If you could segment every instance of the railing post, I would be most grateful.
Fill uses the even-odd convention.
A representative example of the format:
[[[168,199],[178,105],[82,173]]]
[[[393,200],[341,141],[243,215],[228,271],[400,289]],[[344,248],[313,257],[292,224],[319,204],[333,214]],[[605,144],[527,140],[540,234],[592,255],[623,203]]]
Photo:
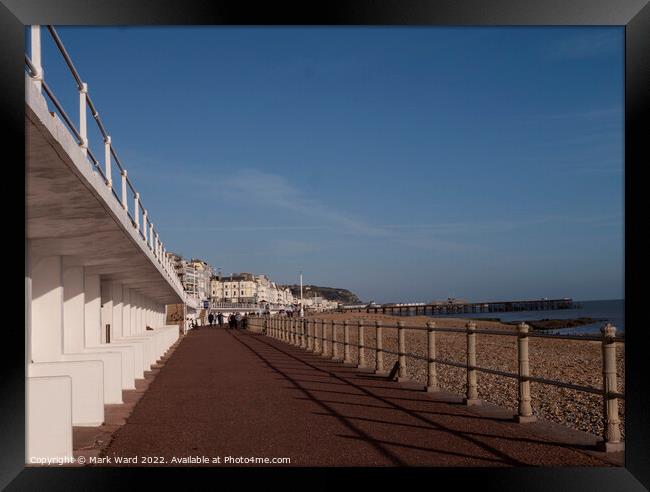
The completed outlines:
[[[143,237],[146,243],[148,242],[147,235],[147,210],[143,208],[143,218],[142,231]]]
[[[152,251],[153,251],[153,243],[154,239],[153,234],[153,224],[150,220],[149,225],[149,246]]]
[[[314,339],[313,335],[314,329],[314,325],[310,323],[311,324],[307,325],[307,331],[306,329],[307,334],[306,349],[309,352],[313,352],[314,348]]]
[[[313,321],[303,318],[303,321],[301,329],[301,335],[300,348],[304,349],[305,347],[306,349],[306,331],[308,330],[309,324]]]
[[[378,320],[375,321],[376,337],[375,360],[375,374],[384,374],[383,353],[383,337],[382,322]]]
[[[139,193],[135,191],[134,208],[135,227],[137,232],[139,232],[140,227],[139,210]]]
[[[128,170],[124,169],[121,174],[121,196],[122,206],[124,210],[128,213],[127,189],[127,171]]]
[[[79,95],[80,111],[79,116],[80,120],[79,129],[79,133],[81,137],[81,141],[80,146],[85,156],[88,148],[87,127],[87,101],[86,96],[88,91],[87,84],[82,82],[81,87],[79,90]]]
[[[605,393],[603,397],[604,409],[604,413],[603,446],[606,452],[616,452],[624,450],[624,444],[621,440],[620,424],[618,404],[618,399],[608,394],[618,392],[616,365],[616,338],[615,340],[616,328],[612,325],[608,323],[600,329],[603,337],[602,344],[603,389]]]
[[[105,166],[106,186],[112,189],[112,181],[111,158],[111,137],[107,136],[104,142],[105,144]]]
[[[403,382],[407,380],[406,365],[406,355],[405,334],[404,321],[398,321],[398,368],[399,368],[397,382]]]
[[[42,90],[43,70],[42,66],[41,45],[41,34],[40,25],[32,25],[30,29],[31,41],[31,56],[30,56],[32,63],[37,71],[37,73],[32,77],[35,82],[38,92],[41,94]]]
[[[332,338],[332,350],[331,359],[333,360],[337,360],[339,359],[338,355],[339,351],[337,331],[337,325],[333,319],[330,322],[331,326]]]
[[[314,324],[313,326],[312,324],[312,330],[311,330],[314,335],[314,348],[313,352],[316,354],[320,354],[321,346],[320,340],[320,336],[318,333],[318,325]]]
[[[344,324],[344,356],[343,361],[345,364],[349,364],[352,362],[350,356],[350,340],[349,325],[349,321],[345,319]]]
[[[467,370],[467,393],[463,403],[469,406],[480,405],[482,400],[478,399],[477,386],[477,370],[472,368],[476,366],[476,323],[471,321],[466,324],[467,332],[466,342],[467,350],[467,358],[466,362]]]
[[[358,343],[357,348],[358,346],[358,359],[357,368],[365,368],[365,348],[364,331],[364,327],[363,320],[358,320],[357,325],[357,330],[358,338],[357,336]]]
[[[530,384],[528,377],[530,376],[529,365],[528,335],[529,327],[526,323],[521,323],[517,326],[518,332],[518,363],[519,385],[519,399],[518,414],[516,417],[516,422],[523,423],[535,422],[538,419],[533,414],[531,403]]]
[[[436,368],[436,364],[434,360],[436,357],[435,332],[435,322],[427,321],[428,347],[428,374],[426,392],[434,392],[438,391],[438,386]]]
[[[328,346],[328,341],[327,337],[325,321],[323,320],[318,320],[320,321],[322,341],[322,348],[321,355],[325,357],[329,351]]]
[[[264,324],[263,322],[264,328],[264,334],[267,336],[269,336],[269,322],[268,318],[264,318]]]

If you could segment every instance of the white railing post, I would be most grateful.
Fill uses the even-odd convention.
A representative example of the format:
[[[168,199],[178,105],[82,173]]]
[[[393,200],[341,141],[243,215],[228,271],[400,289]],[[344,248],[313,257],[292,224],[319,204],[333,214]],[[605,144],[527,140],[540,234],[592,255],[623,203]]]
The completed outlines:
[[[30,27],[31,41],[31,60],[36,72],[32,78],[35,82],[37,90],[40,92],[42,91],[43,70],[42,66],[41,47],[40,25],[34,25]]]
[[[88,147],[87,130],[87,123],[86,119],[87,113],[87,101],[86,97],[88,90],[87,84],[82,82],[81,87],[79,90],[79,132],[81,139],[80,146],[83,152],[86,156]]]
[[[429,321],[427,323],[428,345],[428,360],[427,383],[426,392],[438,392],[438,383],[435,358],[436,358],[436,350],[435,331],[434,329],[436,325],[435,322]]]
[[[603,397],[604,409],[603,447],[606,452],[619,452],[624,451],[624,444],[621,439],[618,399],[608,394],[618,392],[617,378],[616,353],[616,328],[612,325],[608,323],[601,328],[602,338],[602,357],[603,389],[605,393]]]
[[[143,224],[142,231],[145,242],[149,242],[147,240],[147,210],[143,208]]]
[[[139,193],[135,191],[134,206],[134,211],[135,225],[136,231],[139,231],[140,227],[139,216]]]
[[[106,183],[109,188],[112,188],[112,181],[111,158],[111,137],[107,136],[105,140],[105,172],[107,183]]]
[[[128,213],[127,190],[127,172],[126,170],[122,170],[121,177],[121,196],[122,206],[124,210]]]
[[[153,251],[153,238],[154,240],[153,233],[153,224],[150,220],[149,225],[149,246],[152,251]]]
[[[527,378],[530,376],[529,361],[528,338],[529,326],[522,322],[517,326],[518,334],[518,364],[519,386],[519,397],[518,414],[514,419],[520,423],[536,422],[536,417],[533,413],[531,403],[530,382]]]

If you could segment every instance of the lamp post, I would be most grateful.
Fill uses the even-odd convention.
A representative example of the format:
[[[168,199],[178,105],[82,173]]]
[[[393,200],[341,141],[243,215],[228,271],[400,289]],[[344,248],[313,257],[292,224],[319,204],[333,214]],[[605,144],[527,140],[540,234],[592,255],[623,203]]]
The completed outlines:
[[[303,282],[302,271],[300,271],[300,318],[304,317],[303,298]]]

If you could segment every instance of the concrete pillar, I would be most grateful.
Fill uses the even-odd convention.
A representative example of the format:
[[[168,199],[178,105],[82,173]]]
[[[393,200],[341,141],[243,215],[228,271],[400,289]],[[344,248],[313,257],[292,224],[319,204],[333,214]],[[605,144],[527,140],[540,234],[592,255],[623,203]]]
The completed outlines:
[[[123,336],[127,337],[131,335],[131,311],[130,296],[131,290],[127,287],[123,286],[122,301],[122,328]]]
[[[358,320],[357,324],[358,342],[358,359],[357,368],[365,368],[365,344],[364,329],[363,320]]]
[[[375,356],[376,360],[375,369],[375,373],[379,374],[384,372],[383,357],[383,334],[382,325],[381,321],[375,321],[376,335],[376,343]]]
[[[407,380],[406,365],[406,353],[405,334],[404,321],[398,321],[398,365],[399,369],[398,374],[398,381],[402,382]]]
[[[63,299],[64,303],[63,310],[63,347],[64,353],[75,353],[83,351],[85,344],[85,304],[84,267],[77,261],[73,258],[67,257],[63,257]]]
[[[349,325],[349,321],[345,319],[344,324],[344,357],[343,362],[348,364],[352,362],[350,356],[350,340]]]
[[[33,362],[58,360],[63,352],[63,293],[62,260],[61,256],[49,256],[45,257],[31,257],[32,288],[32,303],[31,310],[32,326],[30,342]]]
[[[434,360],[436,358],[435,327],[435,322],[427,321],[428,347],[428,374],[426,392],[434,392],[438,391],[438,386],[436,364]]]
[[[101,342],[101,287],[100,276],[97,274],[92,274],[84,273],[84,298],[85,302],[84,317],[85,346],[98,346]]]
[[[124,336],[123,327],[123,285],[113,281],[112,286],[113,310],[113,333],[116,338],[120,338]]]
[[[616,365],[616,342],[615,340],[616,328],[612,325],[608,323],[600,329],[603,337],[602,346],[603,375],[604,403],[604,429],[603,434],[605,451],[610,452],[624,451],[624,443],[621,442],[620,423],[617,398],[609,396],[608,393],[618,393]]]
[[[518,325],[518,362],[519,384],[519,399],[518,414],[515,420],[520,423],[526,423],[533,422],[537,420],[532,411],[530,388],[530,382],[527,378],[530,376],[529,367],[528,344],[528,338],[529,326],[523,322]]]
[[[467,406],[480,405],[482,401],[478,399],[477,386],[477,371],[471,367],[476,367],[476,323],[471,321],[466,324],[467,332],[467,359],[466,363],[467,367],[467,393],[464,402]]]

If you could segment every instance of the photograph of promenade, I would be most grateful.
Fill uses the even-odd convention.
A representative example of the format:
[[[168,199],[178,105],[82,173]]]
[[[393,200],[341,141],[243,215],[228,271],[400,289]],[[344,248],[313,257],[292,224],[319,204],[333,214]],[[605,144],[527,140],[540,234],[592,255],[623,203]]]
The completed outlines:
[[[25,28],[26,238],[26,466],[392,467],[625,467],[624,195],[624,29],[620,27],[234,27],[219,26],[95,27],[42,25]]]

